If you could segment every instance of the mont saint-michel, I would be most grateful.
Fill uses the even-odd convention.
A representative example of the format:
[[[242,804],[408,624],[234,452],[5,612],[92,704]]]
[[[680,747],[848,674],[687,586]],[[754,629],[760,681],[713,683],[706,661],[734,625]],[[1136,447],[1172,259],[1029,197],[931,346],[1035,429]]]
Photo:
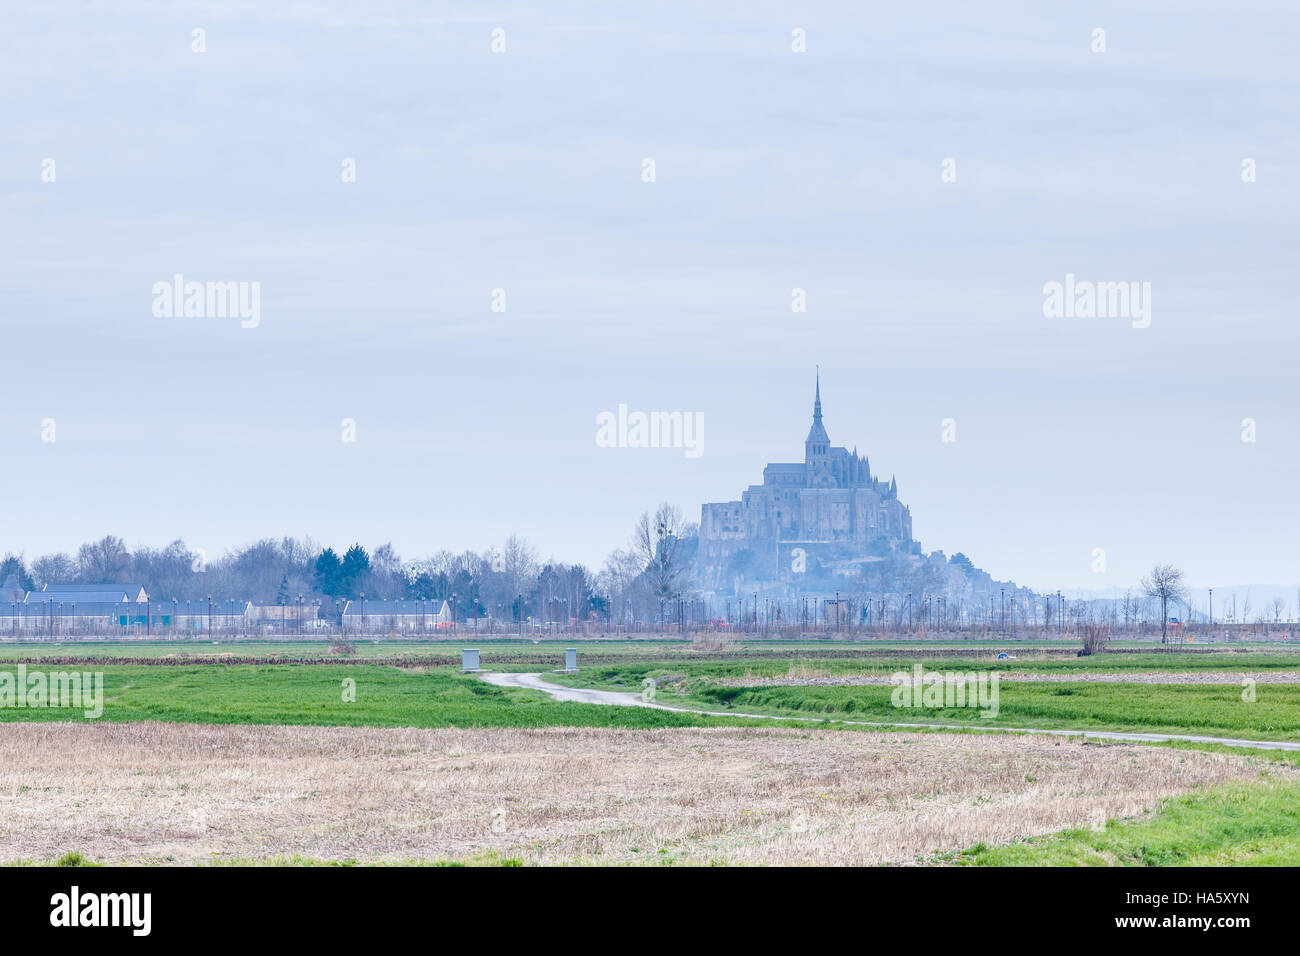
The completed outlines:
[[[926,556],[913,536],[911,509],[900,499],[896,477],[885,480],[873,473],[867,455],[832,442],[824,420],[819,373],[815,378],[811,425],[803,444],[803,461],[767,463],[760,484],[752,484],[735,500],[702,504],[694,572],[695,587],[717,595],[761,593],[776,600],[797,600],[799,596],[854,590],[906,592],[913,578],[918,590],[969,595],[989,590],[993,582],[960,553],[949,560],[941,551]]]

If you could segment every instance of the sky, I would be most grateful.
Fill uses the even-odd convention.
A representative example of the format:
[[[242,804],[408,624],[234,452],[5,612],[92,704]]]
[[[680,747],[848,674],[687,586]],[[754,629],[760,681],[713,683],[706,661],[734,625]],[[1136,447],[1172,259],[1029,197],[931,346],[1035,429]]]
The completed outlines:
[[[962,551],[996,577],[1043,590],[1125,588],[1159,561],[1178,564],[1194,587],[1298,583],[1297,177],[1300,166],[1300,12],[1292,3],[823,3],[665,4],[9,3],[0,11],[0,549],[34,557],[108,534],[155,547],[179,538],[211,555],[265,536],[309,535],[324,545],[392,543],[405,558],[493,546],[521,534],[544,555],[598,567],[644,511],[667,499],[697,518],[701,502],[736,499],[770,461],[801,461],[819,365],[826,427],[834,444],[858,447],[881,478],[895,477],[924,550]],[[600,447],[595,419],[622,404],[635,411],[684,411],[702,423],[702,449]],[[1045,285],[1076,281],[1150,283],[1148,318],[1046,316]],[[185,281],[259,283],[258,317],[157,315],[154,285]]]

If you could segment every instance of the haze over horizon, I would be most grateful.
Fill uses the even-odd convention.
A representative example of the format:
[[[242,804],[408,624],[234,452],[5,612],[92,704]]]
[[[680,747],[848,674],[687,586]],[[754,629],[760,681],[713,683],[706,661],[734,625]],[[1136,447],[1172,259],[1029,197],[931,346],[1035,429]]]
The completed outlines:
[[[0,553],[69,551],[106,534],[157,547],[179,538],[209,554],[288,533],[337,547],[391,541],[404,558],[490,547],[517,533],[545,555],[598,568],[643,512],[668,499],[697,521],[702,502],[736,499],[768,462],[801,461],[818,364],[829,439],[866,454],[879,478],[895,477],[923,549],[965,554],[994,576],[1042,591],[1125,589],[1158,562],[1179,565],[1192,587],[1295,587],[1300,450],[1294,284],[1297,216],[1296,9],[1278,3],[1098,5],[1085,17],[1020,1],[989,10],[935,2],[932,17],[832,3],[614,9],[583,2],[437,16],[422,4],[212,5],[145,1],[61,18],[38,3],[10,4],[0,49],[7,137],[0,153],[0,308],[9,345],[0,375]],[[596,417],[620,406],[701,415],[703,451],[598,447]],[[260,319],[157,317],[153,287],[178,273],[192,280],[260,283]],[[1149,328],[1122,318],[1045,318],[1044,284],[1079,281],[1151,283]],[[807,312],[791,312],[792,289],[806,289]],[[793,29],[806,30],[807,53],[791,51]],[[1106,53],[1089,50],[1096,27],[1106,29]],[[205,29],[205,52],[191,50],[193,29]]]

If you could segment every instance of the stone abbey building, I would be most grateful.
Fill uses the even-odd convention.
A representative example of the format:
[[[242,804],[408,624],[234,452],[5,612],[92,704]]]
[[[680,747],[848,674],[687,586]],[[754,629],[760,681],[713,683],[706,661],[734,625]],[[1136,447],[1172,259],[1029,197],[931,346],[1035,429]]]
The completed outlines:
[[[832,446],[823,422],[818,375],[812,421],[802,462],[770,463],[764,468],[762,484],[750,486],[737,501],[707,503],[702,506],[696,572],[696,586],[713,591],[738,591],[751,586],[793,584],[834,587],[835,577],[848,576],[891,553],[919,554],[919,545],[913,541],[910,511],[898,498],[896,481],[883,482],[872,475],[867,457],[843,447]]]

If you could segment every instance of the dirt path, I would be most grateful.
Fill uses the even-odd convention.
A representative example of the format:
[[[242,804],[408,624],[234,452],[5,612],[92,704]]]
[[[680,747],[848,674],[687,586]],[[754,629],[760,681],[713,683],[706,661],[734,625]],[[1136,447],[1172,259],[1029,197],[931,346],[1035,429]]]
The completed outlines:
[[[479,674],[483,679],[498,686],[516,687],[542,691],[557,700],[606,705],[654,707],[658,709],[720,717],[790,720],[819,723],[826,721],[856,726],[956,730],[1049,735],[1104,740],[1136,742],[1163,742],[1178,741],[1215,744],[1265,750],[1300,751],[1300,742],[1255,740],[1194,735],[1087,730],[1083,729],[1056,729],[904,722],[867,721],[817,717],[779,716],[731,711],[713,711],[682,707],[675,707],[643,701],[637,693],[565,687],[545,681],[542,674],[531,673],[501,672]]]

